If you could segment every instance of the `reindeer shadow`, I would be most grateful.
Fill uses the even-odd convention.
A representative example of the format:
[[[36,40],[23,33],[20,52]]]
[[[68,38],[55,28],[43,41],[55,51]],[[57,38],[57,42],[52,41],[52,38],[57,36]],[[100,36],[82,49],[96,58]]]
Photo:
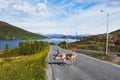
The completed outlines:
[[[65,63],[61,62],[46,62],[49,64],[61,65],[65,65],[70,66],[70,64],[63,62]]]

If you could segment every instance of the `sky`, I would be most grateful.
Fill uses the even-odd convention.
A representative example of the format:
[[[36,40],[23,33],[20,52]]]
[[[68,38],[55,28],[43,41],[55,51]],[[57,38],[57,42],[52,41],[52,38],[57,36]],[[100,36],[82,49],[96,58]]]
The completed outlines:
[[[49,34],[56,34],[54,33],[61,34],[99,34],[106,33],[107,25],[107,21],[108,17],[107,14],[109,14],[109,19],[108,24],[109,22],[108,28],[109,26],[109,32],[111,32],[115,30],[120,29],[120,0],[0,0],[0,21],[8,22],[9,23],[18,27],[34,33]],[[103,12],[100,11],[103,10]]]

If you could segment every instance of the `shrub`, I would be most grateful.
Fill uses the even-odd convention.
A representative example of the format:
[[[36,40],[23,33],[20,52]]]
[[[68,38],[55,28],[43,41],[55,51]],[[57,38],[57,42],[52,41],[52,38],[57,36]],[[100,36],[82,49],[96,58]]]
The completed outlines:
[[[21,42],[19,43],[19,47],[17,48],[12,49],[8,49],[8,48],[7,44],[6,47],[4,51],[3,50],[3,54],[0,54],[1,57],[5,57],[14,56],[25,55],[29,55],[41,52],[47,45],[48,47],[48,43],[47,42],[43,42],[39,41],[41,42],[37,41],[28,41],[24,42]]]

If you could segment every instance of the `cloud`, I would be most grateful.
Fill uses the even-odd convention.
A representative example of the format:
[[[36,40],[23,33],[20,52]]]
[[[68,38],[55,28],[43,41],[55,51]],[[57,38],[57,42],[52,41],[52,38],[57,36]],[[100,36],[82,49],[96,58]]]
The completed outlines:
[[[75,0],[72,2],[83,3],[81,4],[92,3],[96,3],[105,5],[109,7],[120,7],[120,0]]]
[[[45,16],[49,16],[49,12],[45,3],[47,2],[43,3],[38,3],[36,7],[35,14],[36,15],[40,16],[39,15]]]
[[[119,24],[120,18],[119,20],[117,19],[112,20],[114,19],[112,18],[116,18],[114,17],[118,18],[118,17],[120,14],[120,13],[112,15],[112,13],[119,11],[120,11],[119,7],[106,7],[106,5],[97,5],[91,8],[86,10],[80,10],[82,11],[78,14],[72,15],[67,18],[64,22],[64,23],[69,24],[70,24],[69,27],[70,28],[72,29],[69,29],[69,32],[73,33],[74,32],[82,33],[86,34],[84,33],[89,34],[93,34],[106,33],[106,17],[107,19],[106,15],[108,14],[102,13],[100,11],[101,9],[105,10],[110,13],[110,17],[109,28],[109,32],[110,32],[119,28],[120,22]]]
[[[120,7],[120,1],[110,1],[112,2],[108,2],[107,6],[114,7]]]
[[[94,2],[98,2],[98,3],[106,5],[108,7],[120,7],[120,0],[87,0],[91,2],[91,1]]]
[[[120,10],[119,7],[120,1],[118,0],[0,0],[0,15],[1,19],[4,18],[3,20],[4,20],[11,23],[24,29],[32,32],[49,33],[65,33],[63,34],[70,33],[84,33],[93,34],[106,32],[106,18],[102,21],[104,22],[100,24],[100,22],[95,22],[102,18],[106,16],[106,14],[100,12],[101,9],[105,10],[107,12],[112,13]],[[110,22],[110,26],[115,26],[113,29],[113,27],[109,30],[113,30],[117,28],[116,25],[119,25],[119,19],[118,21],[114,19],[114,23],[112,19],[110,19],[111,23]],[[115,15],[110,15],[110,18],[118,17],[119,15],[117,14]],[[90,25],[96,23],[94,22],[98,23],[96,27],[95,25],[90,26]],[[7,16],[11,16],[12,14],[12,17],[5,17]]]
[[[16,10],[16,11],[20,11],[25,13],[29,13],[33,12],[34,7],[33,7],[25,1],[21,4],[19,3],[13,5],[12,8]]]
[[[6,0],[8,1],[4,0],[0,0],[0,9],[4,9],[8,8],[9,4],[12,4],[10,3],[14,0]]]
[[[82,10],[78,13],[72,15],[65,18],[60,21],[58,20],[60,19],[54,18],[56,19],[51,19],[54,17],[44,18],[46,17],[40,18],[36,18],[36,17],[28,19],[24,19],[24,21],[22,21],[14,23],[15,25],[20,26],[20,27],[32,32],[49,33],[61,33],[65,34],[67,33],[72,34],[77,32],[79,34],[83,34],[81,33],[88,34],[93,34],[106,33],[106,16],[105,18],[106,14],[105,13],[101,13],[100,10],[102,9],[108,11],[109,13],[113,13],[119,11],[119,7],[108,7],[105,5],[96,5],[96,6],[89,8],[91,9]],[[112,20],[114,18],[119,16],[119,14],[110,15],[110,26],[109,30],[110,32],[114,30],[118,29],[119,23],[119,18],[117,21],[116,19]]]
[[[47,4],[46,6],[47,1],[44,2],[46,3],[41,2],[37,3],[38,4],[33,5],[26,1],[22,0],[6,0],[8,1],[4,0],[0,0],[0,9],[5,12],[6,11],[8,11],[10,14],[11,10],[14,14],[14,12],[17,13],[22,13],[32,16],[49,16],[49,12],[47,8]]]

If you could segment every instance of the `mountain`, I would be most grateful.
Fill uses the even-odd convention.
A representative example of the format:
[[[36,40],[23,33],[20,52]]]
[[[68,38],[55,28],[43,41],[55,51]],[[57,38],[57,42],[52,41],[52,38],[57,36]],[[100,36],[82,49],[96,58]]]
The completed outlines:
[[[47,38],[45,36],[39,35],[25,30],[17,27],[8,23],[0,21],[0,40],[8,40],[19,39],[23,40],[22,39],[26,40],[24,39],[36,39]]]
[[[82,38],[88,36],[86,35],[70,35],[58,34],[43,34],[43,35],[48,37],[49,38],[66,38],[77,39]]]
[[[81,49],[96,50],[102,51],[105,52],[106,48],[106,33],[102,34],[94,35],[86,36],[85,38],[81,38],[80,40],[69,44],[70,48],[73,49],[71,48]],[[120,29],[117,30],[109,33],[108,44],[108,51],[113,52],[120,52]],[[66,45],[64,44],[60,44],[61,47],[66,48]]]
[[[87,37],[89,35],[83,34],[85,35],[80,34],[82,35],[71,35],[65,36],[72,39],[78,39]]]
[[[48,37],[49,38],[59,38],[64,36],[64,34],[43,34],[43,35]]]

